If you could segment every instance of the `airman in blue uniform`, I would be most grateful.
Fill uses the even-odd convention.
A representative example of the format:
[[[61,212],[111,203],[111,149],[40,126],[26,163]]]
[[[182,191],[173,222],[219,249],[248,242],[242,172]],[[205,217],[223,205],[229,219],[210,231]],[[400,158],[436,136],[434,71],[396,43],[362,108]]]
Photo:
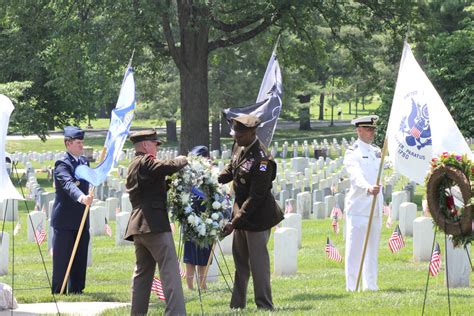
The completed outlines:
[[[83,148],[84,131],[76,127],[69,126],[64,128],[64,140],[66,151],[63,157],[55,162],[54,175],[56,192],[55,193],[55,200],[51,216],[51,225],[54,229],[53,248],[53,263],[52,292],[56,294],[60,292],[82,218],[86,206],[92,203],[93,197],[88,193],[89,189],[89,182],[78,179],[74,176],[76,167],[82,164],[89,165],[86,157],[82,156]],[[89,231],[89,218],[87,218],[70,272],[67,289],[68,293],[73,293],[78,294],[82,293],[85,287],[88,246],[90,238]]]

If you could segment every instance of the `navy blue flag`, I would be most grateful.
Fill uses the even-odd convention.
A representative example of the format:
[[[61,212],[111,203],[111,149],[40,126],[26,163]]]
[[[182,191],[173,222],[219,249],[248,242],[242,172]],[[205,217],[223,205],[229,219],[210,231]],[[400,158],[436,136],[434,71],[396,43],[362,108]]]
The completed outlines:
[[[269,146],[272,139],[281,110],[282,102],[282,79],[281,72],[275,51],[274,50],[270,59],[263,79],[261,85],[259,93],[255,104],[248,105],[248,106],[224,109],[223,112],[229,122],[233,118],[246,114],[254,115],[260,118],[261,122],[257,130],[257,135],[261,142],[267,147]]]
[[[100,185],[106,178],[111,169],[117,165],[124,144],[128,135],[135,107],[135,84],[133,74],[133,69],[129,66],[125,74],[117,103],[115,108],[111,114],[111,120],[106,140],[104,146],[106,150],[106,154],[104,160],[94,169],[90,168],[85,165],[78,166],[75,171],[76,178],[84,179],[95,186]]]

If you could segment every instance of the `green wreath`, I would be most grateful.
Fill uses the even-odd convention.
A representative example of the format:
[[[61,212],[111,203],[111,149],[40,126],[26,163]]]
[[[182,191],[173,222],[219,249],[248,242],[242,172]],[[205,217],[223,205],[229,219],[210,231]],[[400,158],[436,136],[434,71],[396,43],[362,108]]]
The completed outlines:
[[[445,152],[437,158],[432,158],[431,171],[426,180],[427,200],[429,209],[435,223],[441,230],[450,235],[455,246],[464,245],[470,242],[474,239],[472,227],[472,214],[474,211],[473,203],[474,201],[472,187],[474,170],[474,166],[466,155],[459,155]]]

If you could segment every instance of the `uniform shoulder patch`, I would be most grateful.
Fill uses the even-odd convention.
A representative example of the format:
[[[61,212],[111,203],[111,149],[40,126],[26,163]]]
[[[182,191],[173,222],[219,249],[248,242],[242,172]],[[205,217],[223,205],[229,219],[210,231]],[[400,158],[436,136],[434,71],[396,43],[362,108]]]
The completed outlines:
[[[261,161],[260,163],[259,170],[262,171],[266,171],[267,169],[268,161]]]

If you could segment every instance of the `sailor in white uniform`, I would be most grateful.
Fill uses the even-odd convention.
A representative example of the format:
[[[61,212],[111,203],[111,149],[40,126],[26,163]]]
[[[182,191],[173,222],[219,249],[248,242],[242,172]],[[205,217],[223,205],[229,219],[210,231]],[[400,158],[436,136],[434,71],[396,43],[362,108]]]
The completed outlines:
[[[380,148],[372,144],[374,139],[376,123],[378,116],[372,115],[354,119],[351,123],[355,125],[358,136],[358,140],[345,152],[344,165],[350,177],[351,186],[345,200],[346,220],[345,274],[347,291],[355,291],[369,218],[372,200],[375,196],[377,200],[375,205],[373,217],[362,273],[362,290],[378,290],[377,281],[377,272],[378,252],[382,221],[383,198],[380,185],[376,183],[381,154]]]

